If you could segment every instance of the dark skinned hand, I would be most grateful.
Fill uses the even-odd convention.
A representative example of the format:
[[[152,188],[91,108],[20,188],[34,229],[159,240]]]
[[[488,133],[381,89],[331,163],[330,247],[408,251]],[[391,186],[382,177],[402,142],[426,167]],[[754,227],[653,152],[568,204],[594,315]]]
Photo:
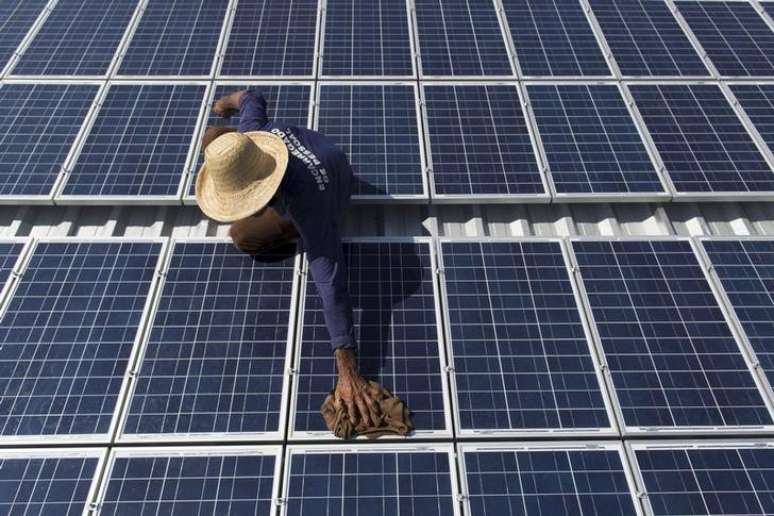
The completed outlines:
[[[213,104],[212,111],[215,115],[225,118],[229,118],[239,111],[239,103],[245,90],[240,90],[224,96],[219,99]]]
[[[379,413],[379,404],[370,396],[367,383],[357,370],[357,366],[354,351],[346,349],[338,349],[335,353],[337,368],[340,375],[334,393],[334,402],[337,410],[343,405],[348,413],[350,421],[353,425],[357,424],[358,419],[367,426],[371,426],[377,423],[371,415]]]

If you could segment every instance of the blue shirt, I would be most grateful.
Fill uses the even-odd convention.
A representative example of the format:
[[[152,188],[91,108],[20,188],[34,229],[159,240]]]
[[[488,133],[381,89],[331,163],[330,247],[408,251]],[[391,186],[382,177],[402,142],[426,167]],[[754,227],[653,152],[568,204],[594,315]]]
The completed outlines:
[[[268,119],[265,98],[249,89],[241,98],[238,132],[267,131],[282,138],[289,151],[288,165],[276,199],[272,205],[281,215],[289,219],[299,232],[307,258],[310,272],[322,301],[325,320],[333,348],[356,348],[352,310],[347,281],[347,273],[339,229],[341,219],[349,202],[353,172],[345,153],[329,138],[315,131]]]

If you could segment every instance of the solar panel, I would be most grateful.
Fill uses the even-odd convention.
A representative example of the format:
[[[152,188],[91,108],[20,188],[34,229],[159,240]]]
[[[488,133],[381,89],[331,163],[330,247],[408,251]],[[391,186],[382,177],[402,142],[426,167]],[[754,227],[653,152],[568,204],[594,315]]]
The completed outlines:
[[[415,0],[414,5],[418,35],[421,68],[423,76],[468,76],[472,77],[487,76],[513,76],[514,72],[511,64],[494,2],[469,0]]]
[[[318,11],[318,0],[295,0],[291,2],[280,2],[269,0],[239,0],[227,42],[220,72],[221,76],[245,76],[286,77],[291,76],[310,77],[314,75],[315,52]]]
[[[508,515],[520,516],[535,515],[582,515],[587,516],[638,515],[627,470],[624,466],[623,451],[618,445],[598,445],[586,447],[571,443],[563,444],[526,446],[504,443],[495,445],[460,445],[464,499],[467,513],[481,516]]]
[[[457,435],[484,433],[523,434],[536,431],[589,432],[611,431],[611,425],[591,349],[560,245],[557,241],[442,241],[441,251],[448,340],[457,413]]]
[[[675,18],[666,2],[647,0],[589,0],[590,5],[616,61],[618,67],[624,76],[666,76],[685,77],[696,76],[705,77],[710,75],[697,52]]]
[[[91,450],[67,449],[69,450],[13,450],[0,452],[0,513],[7,515],[38,515],[79,516],[85,514],[94,489],[94,479],[101,462],[101,450]]]
[[[456,487],[455,469],[451,463],[451,446],[430,445],[419,448],[405,446],[311,447],[290,446],[288,452],[282,511],[283,516],[292,515],[367,514],[373,516],[389,516],[400,514],[431,516],[459,516],[459,505],[455,499]]]
[[[651,514],[658,516],[685,515],[752,515],[774,514],[774,449],[771,444],[729,443],[710,443],[687,444],[633,445],[633,454],[645,491],[643,499]]]
[[[219,40],[229,0],[150,0],[144,7],[139,23],[132,36],[128,47],[124,53],[118,74],[126,75],[209,76]]]
[[[113,425],[114,413],[123,389],[124,377],[142,319],[162,245],[158,242],[112,239],[103,241],[69,240],[38,242],[0,321],[0,341],[4,355],[0,359],[0,433],[2,441],[50,441],[55,438],[87,440],[106,440]]]
[[[94,122],[67,177],[60,196],[64,199],[88,199],[94,202],[111,202],[116,198],[165,197],[176,200],[188,159],[205,95],[205,86],[189,84],[164,85],[158,84],[112,84],[98,111]]]
[[[774,84],[735,84],[730,86],[734,95],[739,102],[759,133],[773,153],[774,151]]]
[[[54,186],[99,89],[97,84],[4,84],[0,89],[0,198],[50,198]]]
[[[592,29],[580,3],[576,0],[503,0],[503,6],[522,76],[610,76],[611,72],[601,51]]]
[[[612,194],[619,200],[622,194],[645,195],[666,193],[652,161],[618,87],[612,84],[564,84],[560,85],[528,85],[527,90],[550,171],[550,177],[559,195]]]
[[[22,2],[7,2],[0,5],[0,70],[2,70],[13,56],[18,47],[42,13],[49,1],[43,0],[30,0]]]
[[[687,1],[681,0],[676,2],[679,10],[720,74],[726,76],[774,76],[774,32],[748,2],[724,1]]]
[[[354,309],[356,333],[359,347],[358,360],[360,371],[366,378],[375,380],[406,402],[412,411],[412,419],[418,435],[440,434],[449,435],[450,420],[443,363],[431,249],[427,241],[363,241],[345,243],[344,250],[348,265],[349,287]],[[335,387],[337,377],[328,333],[324,322],[322,305],[313,281],[308,279],[300,303],[301,326],[298,335],[293,400],[290,405],[295,408],[291,418],[291,431],[294,438],[311,438],[330,435],[320,414],[320,407],[328,393]]]
[[[431,177],[435,196],[455,197],[488,196],[500,199],[507,195],[537,198],[547,195],[516,86],[497,84],[459,85],[424,85],[423,87],[427,121],[428,159],[431,163]]]
[[[11,240],[3,239],[0,242],[0,284],[5,284],[16,267],[17,262],[23,251],[25,243],[23,239],[15,239]]]
[[[121,40],[137,6],[137,0],[113,0],[109,2],[102,0],[59,0],[12,70],[13,75],[51,75],[100,76],[106,74]]]
[[[709,194],[721,192],[725,194],[762,192],[774,190],[774,174],[719,87],[713,84],[637,84],[628,86],[678,194]]]
[[[264,96],[267,102],[268,114],[270,119],[284,121],[291,125],[311,128],[311,85],[303,83],[277,83],[233,84],[216,84],[210,104],[206,107],[207,113],[206,126],[227,126],[236,128],[238,123],[238,117],[226,119],[211,113],[210,109],[216,100],[229,93],[251,87]],[[203,163],[203,150],[198,147],[195,159],[196,164],[191,171],[191,177],[187,189],[188,195],[183,199],[189,202],[195,202],[195,186],[196,176]]]
[[[284,429],[284,403],[291,345],[290,341],[296,276],[294,247],[263,255],[259,260],[236,249],[230,241],[197,240],[174,242],[150,329],[135,378],[122,438],[136,440],[183,438],[187,440],[249,435],[253,438],[280,437]]]
[[[174,516],[215,514],[224,516],[267,515],[274,512],[275,480],[279,475],[279,447],[254,447],[248,448],[221,447],[195,448],[157,448],[113,451],[97,505],[101,516],[118,515],[162,514]]]
[[[774,240],[703,240],[703,245],[713,266],[713,271],[718,277],[736,317],[740,323],[770,384],[774,384],[774,348],[772,344],[774,336],[774,263]]]
[[[375,0],[366,3],[353,0],[327,0],[325,9],[323,47],[321,58],[323,76],[394,76],[402,77],[414,75],[413,54],[406,3],[393,0]]]
[[[641,431],[653,428],[674,430],[727,429],[753,428],[772,424],[772,419],[754,379],[689,242],[684,240],[620,241],[574,240],[573,247],[579,271],[623,419],[629,431]]]
[[[427,196],[424,180],[424,168],[417,109],[416,88],[410,84],[377,85],[323,84],[320,89],[317,111],[317,128],[336,142],[347,154],[356,176],[353,192],[353,196],[380,197],[407,196]]]

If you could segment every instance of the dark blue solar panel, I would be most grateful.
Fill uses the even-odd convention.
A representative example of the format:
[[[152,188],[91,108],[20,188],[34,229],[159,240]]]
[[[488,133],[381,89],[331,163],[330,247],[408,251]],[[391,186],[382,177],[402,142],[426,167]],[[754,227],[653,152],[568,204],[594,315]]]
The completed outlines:
[[[610,71],[587,18],[578,0],[503,0],[503,5],[522,74],[530,76],[610,76]]]
[[[391,516],[396,515],[447,516],[454,514],[455,501],[448,453],[429,451],[380,452],[376,450],[345,453],[333,450],[326,452],[321,450],[304,454],[292,451],[289,460],[290,475],[285,498],[287,514],[306,516],[321,516],[337,514],[348,515]]]
[[[119,75],[210,75],[212,65],[229,0],[151,0],[144,8],[140,22],[133,35],[119,68]]]
[[[59,516],[81,516],[86,513],[89,493],[98,462],[97,456],[85,456],[81,457],[70,454],[58,456],[53,452],[47,456],[40,452],[30,452],[26,455],[22,452],[14,452],[9,456],[0,455],[0,513],[10,516],[42,515]]]
[[[294,278],[294,247],[263,256],[261,262],[239,251],[230,243],[179,243],[175,245],[135,384],[124,432],[129,434],[254,433],[279,431],[283,380],[288,366],[285,362],[288,342],[292,287]]]
[[[734,76],[767,76],[774,75],[774,32],[748,2],[690,1],[682,1],[676,2],[680,12],[685,18],[693,32],[721,75]]]
[[[5,84],[0,89],[0,195],[17,195],[40,196],[49,195],[98,90],[98,85],[28,84]]]
[[[109,429],[160,251],[159,243],[119,241],[111,242],[68,242],[42,242],[38,244],[0,322],[0,341],[3,350],[0,366],[0,435],[17,437],[50,435],[105,434]]]
[[[19,257],[23,249],[24,244],[20,242],[9,242],[0,240],[0,285],[5,284],[14,268]]]
[[[644,482],[648,505],[655,516],[700,515],[714,516],[725,515],[774,515],[774,449],[746,447],[734,448],[717,448],[704,447],[683,449],[639,449],[634,452]]]
[[[171,196],[176,194],[183,176],[206,88],[201,85],[135,85],[113,84],[99,110],[95,121],[85,141],[62,194],[77,196]]]
[[[272,503],[276,456],[270,455],[237,454],[226,449],[219,452],[216,448],[206,455],[201,453],[181,453],[132,456],[128,454],[117,456],[108,477],[104,498],[100,502],[99,514],[103,516],[114,515],[140,515],[151,514],[175,516],[206,515],[240,516],[273,514],[274,507]]]
[[[392,0],[373,0],[369,2],[363,2],[356,0],[326,0],[325,31],[322,56],[322,74],[326,76],[409,76],[413,74],[413,58],[409,30],[409,22],[405,2]]]
[[[628,427],[645,427],[732,426],[770,424],[772,420],[700,265],[688,241],[595,241],[574,241],[573,245],[579,268],[625,422]]]
[[[693,84],[647,85],[639,84],[629,86],[638,107],[676,189],[680,193],[721,192],[754,192],[774,190],[774,175],[757,147],[718,86],[711,84]]]
[[[414,87],[410,85],[342,85],[326,84],[321,87],[318,105],[318,130],[330,137],[346,152],[357,178],[353,190],[353,195],[383,196],[388,195],[421,195],[423,191],[423,170],[417,114],[417,106]]]
[[[550,169],[552,178],[558,193],[570,194],[583,193],[639,193],[664,191],[653,164],[619,90],[615,85],[528,85],[528,93]]]
[[[490,195],[545,194],[544,189],[525,117],[517,90],[513,85],[426,85],[423,90],[427,115],[433,180],[436,194],[445,195]]]
[[[709,73],[688,38],[670,10],[666,2],[658,0],[588,0],[622,74],[630,76],[707,76]]]
[[[287,2],[272,0],[239,0],[228,39],[220,75],[230,76],[312,76],[314,72],[315,40],[317,30],[318,0],[296,0]]]
[[[744,240],[736,241],[721,240],[703,242],[705,248],[723,287],[757,357],[771,384],[774,384],[774,241],[758,240]]]
[[[583,515],[587,516],[638,515],[619,452],[608,449],[584,450],[517,450],[498,449],[465,451],[463,455],[468,493],[466,503],[469,513],[481,516],[509,515],[518,516],[546,515],[559,516]]]
[[[450,340],[461,430],[581,429],[610,427],[589,346],[561,249],[558,242],[443,242],[442,253]]]
[[[513,73],[494,3],[486,1],[466,0],[415,0],[415,8],[422,73],[426,76],[511,76]]]
[[[137,0],[59,0],[12,71],[16,75],[105,75],[120,42],[137,6]]]
[[[349,286],[354,308],[356,335],[359,345],[358,362],[362,375],[380,383],[399,397],[411,408],[414,426],[419,431],[446,431],[446,410],[442,380],[439,341],[430,251],[428,243],[375,243],[346,243],[344,248],[348,264]],[[327,431],[320,413],[320,407],[328,393],[334,388],[337,376],[320,300],[313,282],[308,280],[303,307],[299,365],[296,378],[297,394],[295,432]]]
[[[740,103],[758,131],[773,153],[774,151],[774,84],[735,84],[730,86],[733,93]]]
[[[43,9],[48,3],[46,0],[27,0],[23,1],[11,1],[0,4],[0,69],[2,69],[11,58],[26,35],[32,26],[39,17]]]

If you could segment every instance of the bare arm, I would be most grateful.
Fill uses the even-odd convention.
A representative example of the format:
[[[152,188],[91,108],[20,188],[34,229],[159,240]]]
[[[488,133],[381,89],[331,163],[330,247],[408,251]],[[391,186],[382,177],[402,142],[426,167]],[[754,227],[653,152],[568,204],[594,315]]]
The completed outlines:
[[[202,137],[201,148],[203,153],[209,144],[218,137],[222,135],[227,133],[236,131],[236,128],[231,127],[217,126],[209,126]]]

